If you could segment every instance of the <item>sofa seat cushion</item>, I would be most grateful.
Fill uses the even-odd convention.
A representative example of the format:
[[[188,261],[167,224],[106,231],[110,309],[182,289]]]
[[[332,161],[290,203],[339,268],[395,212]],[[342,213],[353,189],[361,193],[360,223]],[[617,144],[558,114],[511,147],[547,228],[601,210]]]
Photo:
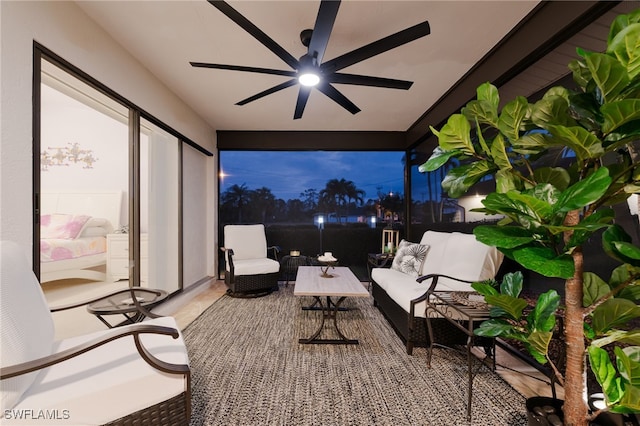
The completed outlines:
[[[269,258],[250,259],[236,260],[234,257],[234,275],[236,276],[278,273],[280,268],[279,262]]]
[[[158,371],[145,362],[138,353],[132,336],[127,336],[108,343],[95,349],[41,371],[33,384],[14,408],[14,410],[33,410],[54,413],[59,419],[48,419],[40,423],[49,425],[64,424],[90,425],[106,423],[151,406],[183,393],[188,385],[183,375],[174,375]],[[142,344],[155,356],[164,361],[175,364],[188,364],[188,355],[181,335],[178,339],[163,335],[141,335]],[[101,331],[96,333],[63,340],[55,343],[54,352],[63,350],[101,336],[105,333]],[[175,320],[170,316],[146,321],[145,323],[177,328]],[[20,420],[5,418],[1,424],[34,424],[33,418]]]

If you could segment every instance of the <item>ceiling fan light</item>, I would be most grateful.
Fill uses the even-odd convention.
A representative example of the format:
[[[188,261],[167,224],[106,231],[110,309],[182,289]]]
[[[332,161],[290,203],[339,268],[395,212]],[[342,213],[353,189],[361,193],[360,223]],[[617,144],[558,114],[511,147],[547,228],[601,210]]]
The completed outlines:
[[[298,79],[299,83],[304,86],[308,86],[311,87],[316,85],[320,82],[320,78],[317,74],[310,72],[306,72],[299,75]]]

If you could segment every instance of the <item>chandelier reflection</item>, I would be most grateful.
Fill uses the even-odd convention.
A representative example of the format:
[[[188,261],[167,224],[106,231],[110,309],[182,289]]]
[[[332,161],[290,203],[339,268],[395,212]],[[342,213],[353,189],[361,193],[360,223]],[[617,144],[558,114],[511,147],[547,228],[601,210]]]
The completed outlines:
[[[62,147],[49,147],[41,152],[41,171],[48,171],[50,167],[77,165],[82,165],[82,168],[87,169],[92,169],[94,164],[98,159],[93,155],[93,151],[89,149],[82,149],[78,143],[70,143]]]

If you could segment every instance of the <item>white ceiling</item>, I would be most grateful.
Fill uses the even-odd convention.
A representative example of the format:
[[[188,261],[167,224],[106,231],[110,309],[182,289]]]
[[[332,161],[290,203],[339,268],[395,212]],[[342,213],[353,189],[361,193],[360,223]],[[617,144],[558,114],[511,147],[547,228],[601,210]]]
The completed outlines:
[[[292,120],[297,96],[297,85],[242,106],[234,105],[239,101],[287,80],[288,77],[190,67],[190,61],[271,68],[289,70],[287,65],[223,14],[203,0],[191,1],[78,1],[78,5],[116,40],[217,130],[338,130],[405,131],[414,123],[537,5],[537,1],[372,1],[346,0],[341,4],[325,56],[325,61],[426,20],[430,22],[430,35],[347,68],[343,72],[414,81],[409,91],[346,85],[334,85],[363,111],[353,115],[319,92],[313,90],[301,120]],[[306,51],[299,38],[300,30],[313,27],[320,1],[263,1],[231,1],[231,5],[295,57],[301,57]]]

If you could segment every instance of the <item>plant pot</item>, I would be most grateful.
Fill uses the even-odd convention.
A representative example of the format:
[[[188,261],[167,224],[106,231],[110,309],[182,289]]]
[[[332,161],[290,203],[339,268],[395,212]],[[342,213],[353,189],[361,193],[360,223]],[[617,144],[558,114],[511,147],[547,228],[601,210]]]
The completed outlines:
[[[559,426],[563,424],[563,415],[562,408],[564,401],[559,399],[547,397],[531,397],[526,400],[526,404],[528,421],[528,426]]]
[[[547,397],[533,397],[527,399],[526,403],[528,422],[528,426],[550,426],[563,425],[563,414],[562,409],[564,402],[563,400]],[[636,426],[640,426],[640,415],[631,415],[627,416],[620,414],[607,412],[603,412],[593,421],[588,424],[591,426],[626,426],[631,425]],[[593,394],[589,399],[589,406],[592,411],[598,408],[593,404],[599,399],[597,394]]]

